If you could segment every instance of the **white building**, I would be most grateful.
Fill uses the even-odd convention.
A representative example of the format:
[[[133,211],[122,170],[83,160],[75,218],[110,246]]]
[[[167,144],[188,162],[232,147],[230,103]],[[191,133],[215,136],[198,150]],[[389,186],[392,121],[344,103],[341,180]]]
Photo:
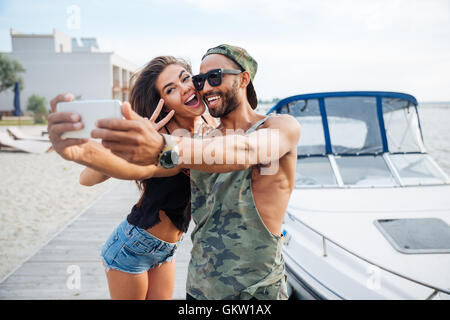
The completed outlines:
[[[20,62],[26,70],[22,75],[24,82],[24,89],[20,95],[22,111],[26,111],[28,98],[33,94],[45,97],[48,102],[59,93],[71,92],[75,97],[80,96],[82,100],[91,99],[111,99],[128,100],[129,88],[129,79],[132,73],[137,70],[137,66],[111,52],[100,52],[95,38],[81,38],[81,44],[75,39],[55,29],[52,34],[23,34],[11,29],[12,52],[6,54]],[[0,111],[13,110],[14,93],[12,89],[0,93]]]

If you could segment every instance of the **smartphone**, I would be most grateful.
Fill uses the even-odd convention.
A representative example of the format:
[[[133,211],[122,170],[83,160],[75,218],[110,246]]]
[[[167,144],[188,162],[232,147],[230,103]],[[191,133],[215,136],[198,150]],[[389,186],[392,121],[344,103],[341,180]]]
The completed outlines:
[[[123,118],[121,111],[121,102],[118,100],[79,100],[81,101],[63,102],[57,103],[57,112],[70,112],[79,114],[81,117],[81,121],[84,125],[83,129],[79,130],[66,132],[62,134],[61,138],[91,138],[90,134],[93,129],[96,129],[95,122],[100,119],[109,118]]]

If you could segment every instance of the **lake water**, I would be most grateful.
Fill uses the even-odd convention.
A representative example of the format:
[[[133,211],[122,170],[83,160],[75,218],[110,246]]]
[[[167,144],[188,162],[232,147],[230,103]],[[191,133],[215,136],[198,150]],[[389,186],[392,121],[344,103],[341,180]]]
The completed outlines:
[[[418,109],[424,142],[427,151],[432,157],[449,176],[450,174],[450,102],[445,102],[441,103],[420,103]],[[265,113],[275,104],[260,104],[256,110],[260,113]]]
[[[437,104],[432,103],[428,104],[420,104],[418,109],[422,130],[424,142],[427,151],[448,175],[450,175],[450,124],[449,126],[450,118],[450,102]]]

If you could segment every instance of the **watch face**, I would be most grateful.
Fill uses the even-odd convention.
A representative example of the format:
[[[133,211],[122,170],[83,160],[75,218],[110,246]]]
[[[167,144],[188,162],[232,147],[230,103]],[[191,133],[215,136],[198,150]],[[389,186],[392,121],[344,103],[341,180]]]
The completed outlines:
[[[178,163],[179,157],[178,152],[171,150],[164,152],[161,156],[160,161],[161,165],[165,168],[171,168],[175,167]]]

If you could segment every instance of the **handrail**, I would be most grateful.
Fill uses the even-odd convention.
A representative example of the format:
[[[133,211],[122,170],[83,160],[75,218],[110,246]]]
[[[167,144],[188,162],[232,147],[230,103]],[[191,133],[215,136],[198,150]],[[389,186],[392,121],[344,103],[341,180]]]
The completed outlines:
[[[360,153],[332,153],[333,156],[338,156],[342,157],[351,156],[379,156],[385,154],[382,152],[362,152]],[[394,155],[401,154],[399,155],[416,154],[420,154],[429,155],[429,153],[427,152],[415,151],[407,151],[405,152],[388,152],[386,153],[390,155]],[[325,153],[321,153],[319,154],[298,154],[297,157],[298,159],[302,158],[315,157],[326,157],[329,155]]]

